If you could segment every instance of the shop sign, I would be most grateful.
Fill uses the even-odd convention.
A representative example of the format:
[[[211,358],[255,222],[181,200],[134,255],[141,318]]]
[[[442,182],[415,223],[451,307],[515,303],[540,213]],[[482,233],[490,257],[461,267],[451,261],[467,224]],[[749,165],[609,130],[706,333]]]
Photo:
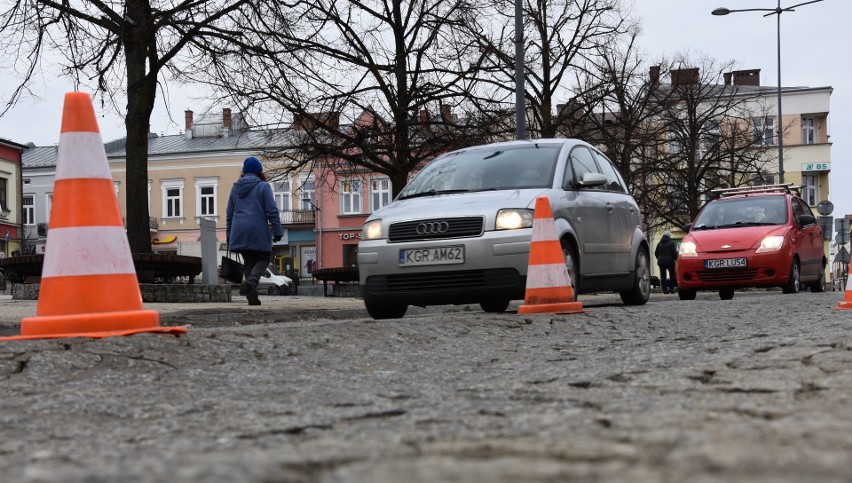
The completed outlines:
[[[824,163],[806,163],[802,164],[802,172],[825,171],[831,171],[831,162],[826,162]]]

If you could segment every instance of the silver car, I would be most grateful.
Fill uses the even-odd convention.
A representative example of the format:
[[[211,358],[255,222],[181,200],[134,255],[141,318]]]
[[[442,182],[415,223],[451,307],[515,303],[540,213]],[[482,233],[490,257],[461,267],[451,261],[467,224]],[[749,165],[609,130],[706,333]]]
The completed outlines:
[[[599,151],[583,141],[572,139],[542,139],[491,144],[463,149],[440,156],[418,173],[391,204],[373,213],[365,222],[357,256],[361,291],[368,313],[375,319],[403,317],[409,305],[479,304],[485,312],[504,312],[511,300],[524,299],[535,201],[537,197],[547,196],[553,211],[555,225],[575,293],[618,291],[625,304],[646,304],[650,294],[649,247],[642,231],[639,208],[613,164]]]

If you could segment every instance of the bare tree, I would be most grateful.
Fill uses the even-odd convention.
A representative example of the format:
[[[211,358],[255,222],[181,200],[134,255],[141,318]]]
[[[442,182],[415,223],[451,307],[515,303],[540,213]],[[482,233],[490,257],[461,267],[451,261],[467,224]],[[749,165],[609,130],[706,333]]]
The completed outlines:
[[[390,178],[394,197],[406,184],[410,173],[437,154],[487,138],[483,118],[476,113],[472,99],[476,95],[470,73],[478,69],[485,54],[474,48],[461,27],[470,21],[471,9],[463,0],[369,0],[346,2],[331,0],[296,0],[290,11],[295,19],[288,29],[263,39],[265,52],[225,50],[190,75],[216,84],[222,96],[229,96],[246,114],[262,123],[295,127],[295,137],[289,151],[297,169],[302,166],[321,166],[331,171],[362,171],[383,173]]]
[[[46,51],[52,51],[62,55],[61,72],[75,81],[75,87],[92,89],[96,95],[118,110],[119,99],[126,99],[125,116],[127,164],[127,230],[131,251],[144,253],[151,251],[149,225],[147,181],[148,134],[158,86],[165,69],[181,70],[205,53],[209,38],[240,44],[240,32],[256,23],[244,22],[265,17],[258,12],[260,2],[244,0],[183,1],[125,0],[83,0],[75,2],[44,0],[14,0],[0,15],[0,45],[7,56],[11,56],[22,75],[21,82],[8,98],[0,115],[4,114],[28,91],[31,80],[41,67]]]
[[[655,169],[647,173],[649,179],[647,196],[648,208],[657,225],[681,226],[695,217],[701,207],[712,195],[711,190],[721,187],[733,187],[751,184],[762,179],[773,160],[771,150],[762,149],[765,138],[754,135],[753,120],[772,117],[764,103],[760,87],[718,82],[733,70],[734,62],[720,64],[706,57],[692,58],[683,53],[672,65],[669,84],[659,83],[655,92],[658,114],[655,121],[665,132],[665,138],[653,145]]]
[[[570,102],[572,98],[583,96],[587,89],[597,90],[598,85],[588,85],[588,68],[597,64],[597,58],[601,52],[611,48],[636,27],[623,0],[526,0],[523,5],[525,50],[524,58],[525,98],[530,137],[553,137],[570,126],[581,127],[584,123],[576,121],[583,116],[575,109],[582,106]],[[514,0],[493,0],[480,7],[474,23],[469,26],[481,51],[490,53],[478,74],[481,80],[492,85],[494,99],[507,103],[513,98],[515,85],[514,14]]]

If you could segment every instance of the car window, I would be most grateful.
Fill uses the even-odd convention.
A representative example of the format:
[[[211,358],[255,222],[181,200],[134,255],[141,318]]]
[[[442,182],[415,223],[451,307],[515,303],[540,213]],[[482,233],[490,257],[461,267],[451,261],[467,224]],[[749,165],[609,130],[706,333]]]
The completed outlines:
[[[705,206],[693,224],[693,229],[700,230],[704,229],[733,228],[746,226],[767,225],[779,225],[787,223],[787,202],[785,196],[752,196],[741,198],[721,199],[712,201]]]
[[[796,223],[799,224],[801,223],[801,215],[807,215],[814,216],[812,211],[808,205],[802,200],[798,198],[793,198],[794,204],[793,205]]]
[[[604,186],[605,190],[623,193],[625,192],[624,182],[611,162],[611,161],[600,153],[593,151],[594,156],[597,160],[599,168],[607,178],[608,182]]]
[[[574,175],[574,182],[573,187],[579,187],[579,181],[581,181],[586,173],[601,173],[590,151],[585,146],[576,146],[571,152],[570,159]],[[586,188],[588,189],[604,189],[603,185]]]
[[[403,190],[399,195],[399,199],[445,192],[456,192],[551,187],[558,157],[561,146],[545,146],[533,144],[521,146],[492,146],[487,149],[477,149],[450,154],[435,160],[422,170]]]

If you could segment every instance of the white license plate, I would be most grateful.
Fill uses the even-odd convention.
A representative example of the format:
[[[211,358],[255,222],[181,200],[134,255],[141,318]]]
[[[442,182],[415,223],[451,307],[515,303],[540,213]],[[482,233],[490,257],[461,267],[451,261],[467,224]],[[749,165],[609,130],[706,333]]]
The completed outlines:
[[[739,268],[747,266],[747,258],[730,258],[728,259],[715,259],[705,260],[705,268],[708,269],[733,268]]]
[[[464,263],[464,246],[447,246],[443,247],[437,247],[417,249],[408,249],[399,251],[399,265],[404,266],[442,265],[444,264],[459,264]]]

